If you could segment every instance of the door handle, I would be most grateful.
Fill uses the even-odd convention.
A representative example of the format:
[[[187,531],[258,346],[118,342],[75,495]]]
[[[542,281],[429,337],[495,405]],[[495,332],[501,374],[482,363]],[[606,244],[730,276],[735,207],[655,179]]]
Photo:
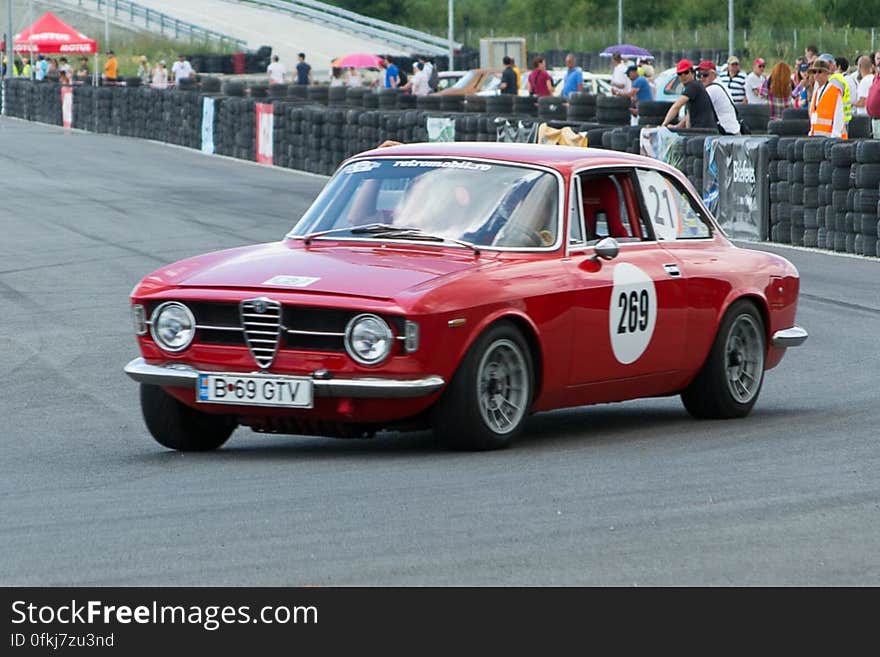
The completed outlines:
[[[676,264],[664,264],[663,267],[666,272],[669,276],[676,277],[681,277],[681,272]]]

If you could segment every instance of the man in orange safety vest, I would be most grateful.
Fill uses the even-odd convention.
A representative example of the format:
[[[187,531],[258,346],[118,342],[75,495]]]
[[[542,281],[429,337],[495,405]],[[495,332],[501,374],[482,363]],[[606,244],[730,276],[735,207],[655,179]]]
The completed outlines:
[[[831,68],[828,62],[817,59],[811,65],[810,71],[814,74],[816,80],[811,98],[809,110],[810,122],[810,136],[836,137],[848,139],[843,104],[844,89],[838,80],[830,78]]]

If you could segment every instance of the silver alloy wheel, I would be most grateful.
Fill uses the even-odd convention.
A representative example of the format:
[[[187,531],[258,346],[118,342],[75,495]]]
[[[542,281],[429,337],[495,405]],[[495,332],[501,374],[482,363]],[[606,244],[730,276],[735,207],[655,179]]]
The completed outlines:
[[[499,339],[492,343],[485,351],[479,363],[477,374],[477,381],[480,413],[488,428],[498,434],[506,434],[516,430],[527,410],[529,395],[530,378],[525,357],[518,345],[509,339]]]
[[[728,389],[734,399],[741,404],[749,404],[759,391],[764,369],[764,343],[759,325],[750,314],[741,314],[733,321],[727,337],[725,348],[725,364]]]

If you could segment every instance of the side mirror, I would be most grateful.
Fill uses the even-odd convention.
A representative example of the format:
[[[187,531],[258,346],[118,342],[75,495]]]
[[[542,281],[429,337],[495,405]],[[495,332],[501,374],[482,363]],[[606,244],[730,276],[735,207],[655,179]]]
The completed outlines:
[[[592,260],[596,261],[603,260],[610,261],[617,257],[619,253],[619,246],[616,240],[611,237],[606,237],[597,243],[594,248],[595,255],[593,256]]]

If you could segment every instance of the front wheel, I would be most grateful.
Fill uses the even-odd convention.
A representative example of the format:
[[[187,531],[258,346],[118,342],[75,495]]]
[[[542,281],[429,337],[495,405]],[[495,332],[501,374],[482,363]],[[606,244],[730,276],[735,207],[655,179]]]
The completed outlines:
[[[434,431],[451,448],[473,450],[488,450],[506,447],[521,433],[533,396],[533,367],[530,351],[521,333],[511,324],[505,322],[494,325],[481,335],[470,349],[433,413]]]
[[[168,448],[180,451],[210,451],[218,448],[226,442],[236,427],[236,422],[232,417],[224,415],[214,415],[200,412],[185,405],[164,391],[160,386],[140,384],[140,397],[143,416],[148,429],[156,441]]]
[[[684,406],[691,415],[698,418],[721,419],[744,417],[750,412],[758,397],[763,381],[766,347],[766,332],[762,318],[753,303],[742,299],[734,303],[724,316],[707,359],[698,375],[681,396]]]

